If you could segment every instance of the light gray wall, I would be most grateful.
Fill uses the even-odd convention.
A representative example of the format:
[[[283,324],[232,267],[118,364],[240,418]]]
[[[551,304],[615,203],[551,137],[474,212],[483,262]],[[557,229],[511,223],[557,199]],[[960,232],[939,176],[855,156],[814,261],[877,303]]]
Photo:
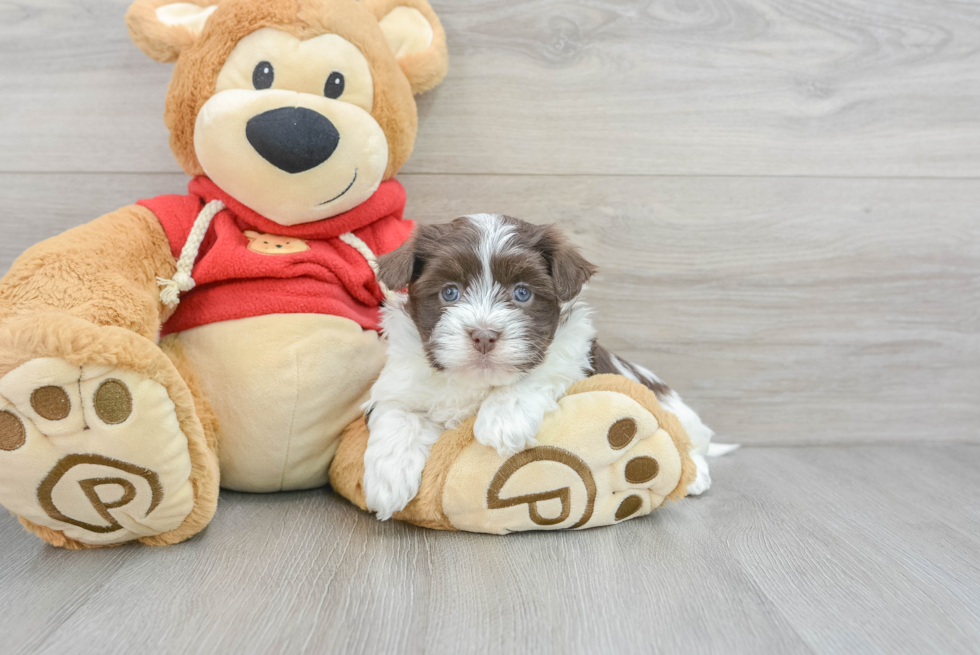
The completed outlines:
[[[444,85],[421,99],[418,149],[400,177],[409,192],[409,217],[435,222],[473,211],[497,211],[564,225],[602,272],[589,293],[605,344],[656,371],[682,393],[725,438],[753,445],[936,440],[978,441],[980,382],[980,81],[980,10],[973,3],[833,0],[817,4],[744,0],[631,3],[602,0],[576,3],[471,1],[436,3],[450,38],[451,73]],[[185,178],[172,159],[161,117],[170,67],[152,62],[130,43],[121,19],[129,0],[34,0],[0,5],[0,272],[28,245],[137,199],[184,189]]]

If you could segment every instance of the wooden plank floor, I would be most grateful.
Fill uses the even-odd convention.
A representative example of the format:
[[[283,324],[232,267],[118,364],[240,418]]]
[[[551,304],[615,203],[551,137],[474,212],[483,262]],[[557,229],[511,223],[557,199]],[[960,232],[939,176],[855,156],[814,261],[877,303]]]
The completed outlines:
[[[975,472],[980,446],[943,444],[852,447],[750,447],[716,462],[716,488],[700,499],[687,499],[620,526],[577,533],[535,533],[502,537],[440,533],[369,518],[325,490],[266,496],[224,493],[217,517],[205,533],[182,545],[159,549],[134,547],[76,553],[44,547],[8,517],[0,519],[3,651],[12,655],[77,652],[270,653],[839,653],[975,653],[980,645],[980,513],[976,502],[980,481]]]
[[[527,534],[505,538],[438,533],[371,520],[325,490],[260,497],[226,492],[210,529],[187,544],[165,549],[123,548],[78,553],[53,550],[24,532],[11,517],[0,517],[0,652],[351,653],[980,653],[980,429],[980,3],[957,0],[656,0],[433,1],[450,37],[451,73],[442,87],[421,98],[418,149],[402,173],[412,218],[436,222],[474,211],[499,211],[564,226],[602,271],[589,292],[605,344],[661,373],[725,438],[748,446],[715,464],[713,491],[615,528],[572,534]],[[121,18],[130,0],[0,0],[0,274],[27,246],[140,198],[181,191],[187,182],[170,154],[161,117],[170,67],[147,60],[129,41]]]

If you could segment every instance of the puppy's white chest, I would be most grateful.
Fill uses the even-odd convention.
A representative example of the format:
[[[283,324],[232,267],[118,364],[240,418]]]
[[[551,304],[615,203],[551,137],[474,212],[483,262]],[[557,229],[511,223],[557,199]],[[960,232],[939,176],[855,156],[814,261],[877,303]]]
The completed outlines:
[[[490,388],[470,388],[449,384],[441,384],[438,388],[430,389],[430,398],[425,411],[430,419],[448,429],[456,427],[466,419],[475,415],[488,395]]]

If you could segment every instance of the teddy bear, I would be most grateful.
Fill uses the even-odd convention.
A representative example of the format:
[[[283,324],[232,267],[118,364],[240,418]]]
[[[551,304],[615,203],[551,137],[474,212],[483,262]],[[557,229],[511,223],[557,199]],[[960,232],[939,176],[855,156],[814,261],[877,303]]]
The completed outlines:
[[[406,193],[394,176],[412,153],[418,125],[415,96],[438,85],[448,70],[445,32],[426,0],[136,0],[125,17],[132,39],[151,59],[175,63],[164,115],[174,157],[192,178],[186,193],[141,200],[26,250],[0,282],[0,501],[31,531],[50,544],[75,549],[139,542],[150,545],[176,544],[202,531],[215,513],[220,488],[251,492],[309,489],[328,485],[363,509],[364,400],[386,357],[377,322],[385,293],[375,278],[376,259],[403,244],[414,225],[403,217]],[[593,527],[648,513],[668,498],[680,497],[694,474],[683,429],[641,385],[607,375],[582,382],[546,422],[536,448],[506,460],[473,442],[471,422],[447,434],[435,447],[419,496],[398,518],[429,527],[503,533],[525,529]]]

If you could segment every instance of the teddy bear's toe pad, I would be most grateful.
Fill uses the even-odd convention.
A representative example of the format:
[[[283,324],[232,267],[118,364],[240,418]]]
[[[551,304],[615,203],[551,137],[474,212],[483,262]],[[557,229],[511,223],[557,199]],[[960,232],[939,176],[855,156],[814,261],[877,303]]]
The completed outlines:
[[[0,504],[29,521],[62,532],[70,538],[95,546],[118,543],[173,530],[190,514],[194,503],[188,442],[178,423],[175,406],[163,386],[132,371],[102,367],[77,367],[55,357],[31,360],[0,379]]]
[[[650,412],[626,395],[608,391],[596,391],[567,396],[559,402],[560,410],[547,415],[538,436],[538,446],[504,460],[492,449],[475,443],[469,446],[451,467],[443,492],[443,511],[456,529],[497,533],[528,530],[586,528],[612,524],[647,514],[659,506],[681,481],[681,458],[673,441]]]

